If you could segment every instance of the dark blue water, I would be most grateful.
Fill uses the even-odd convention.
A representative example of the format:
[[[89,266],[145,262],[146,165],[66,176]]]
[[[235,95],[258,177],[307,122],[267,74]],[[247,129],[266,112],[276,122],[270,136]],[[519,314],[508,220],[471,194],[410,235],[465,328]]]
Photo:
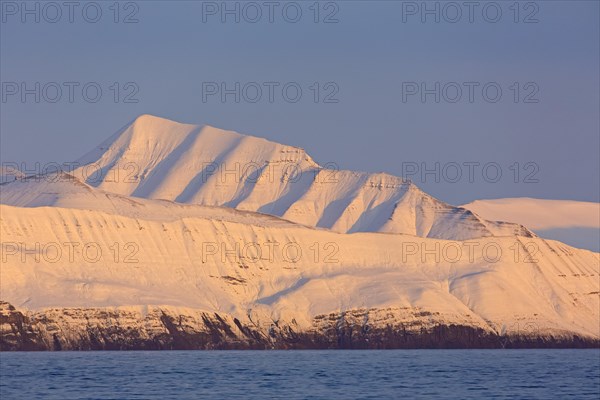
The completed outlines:
[[[396,351],[242,351],[120,352],[0,353],[0,396],[1,400],[18,399],[170,399],[221,398],[310,398],[329,399],[377,398],[478,399],[482,398],[565,399],[598,399],[600,395],[600,350],[400,350]]]

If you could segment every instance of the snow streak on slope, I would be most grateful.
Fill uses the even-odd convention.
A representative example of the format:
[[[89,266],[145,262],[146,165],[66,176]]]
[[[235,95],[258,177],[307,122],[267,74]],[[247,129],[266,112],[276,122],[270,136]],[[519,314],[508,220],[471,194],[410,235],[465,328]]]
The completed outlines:
[[[561,241],[580,248],[585,248],[595,251],[600,251],[600,203],[562,200],[553,200],[526,198],[505,198],[507,199],[479,200],[462,206],[487,219],[521,223],[533,230],[540,236]]]
[[[279,218],[253,212],[243,211],[222,207],[181,204],[166,200],[158,200],[128,197],[108,192],[89,186],[73,176],[66,173],[30,176],[16,181],[0,185],[0,203],[20,207],[56,207],[98,211],[135,218],[142,218],[148,220],[168,221],[188,217],[194,217],[210,219],[217,221],[225,220],[239,223],[256,224],[266,222],[270,225],[296,225],[291,222]]]
[[[98,147],[77,161],[82,166],[73,173],[89,184],[110,192],[142,198],[163,199],[184,203],[224,206],[270,214],[303,224],[326,228],[341,232],[376,232],[401,233],[429,237],[459,240],[487,236],[532,235],[528,230],[519,225],[486,221],[467,210],[448,205],[424,193],[413,184],[403,179],[385,174],[372,174],[326,169],[314,162],[302,149],[211,127],[182,124],[152,116],[144,115],[108,139]]]
[[[470,252],[463,242],[374,233],[343,234],[300,226],[253,213],[251,220],[227,217],[228,210],[214,209],[222,217],[188,216],[146,219],[104,212],[53,207],[24,208],[0,205],[3,264],[0,279],[1,298],[17,306],[35,310],[52,307],[144,307],[152,305],[166,306],[181,314],[178,308],[190,308],[227,314],[242,319],[288,322],[308,328],[317,315],[356,309],[416,309],[438,313],[447,324],[459,323],[500,332],[508,325],[533,323],[541,334],[573,334],[599,338],[599,254],[536,238],[510,237],[489,237],[467,242],[474,248]],[[501,250],[499,258],[484,251],[486,247]]]

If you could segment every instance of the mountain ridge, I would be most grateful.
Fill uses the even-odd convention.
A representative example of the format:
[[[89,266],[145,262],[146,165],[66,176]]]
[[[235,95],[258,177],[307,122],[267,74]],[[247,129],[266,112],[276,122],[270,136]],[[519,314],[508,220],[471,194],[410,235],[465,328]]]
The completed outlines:
[[[269,214],[299,223],[348,233],[376,231],[451,239],[465,239],[484,236],[510,235],[533,236],[531,232],[519,225],[485,221],[469,210],[451,206],[424,193],[410,181],[384,173],[373,174],[324,168],[314,161],[303,149],[212,127],[183,124],[147,115],[143,115],[79,159],[73,174],[89,184],[110,192],[136,197],[170,200],[181,203],[223,206]],[[89,173],[90,165],[95,172]]]

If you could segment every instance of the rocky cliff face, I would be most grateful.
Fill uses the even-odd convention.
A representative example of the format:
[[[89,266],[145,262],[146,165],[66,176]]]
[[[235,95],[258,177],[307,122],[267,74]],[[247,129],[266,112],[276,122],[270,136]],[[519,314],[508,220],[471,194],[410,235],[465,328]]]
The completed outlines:
[[[316,316],[310,329],[302,329],[293,321],[272,321],[260,324],[250,320],[242,321],[228,315],[197,311],[179,315],[168,308],[157,307],[145,311],[114,309],[53,309],[32,313],[20,311],[4,301],[0,305],[0,351],[27,350],[55,351],[68,350],[166,350],[207,349],[391,349],[414,348],[489,348],[600,347],[600,340],[570,334],[558,335],[543,335],[533,323],[511,327],[500,335],[480,327],[456,324],[446,325],[439,314],[417,309],[362,309]]]

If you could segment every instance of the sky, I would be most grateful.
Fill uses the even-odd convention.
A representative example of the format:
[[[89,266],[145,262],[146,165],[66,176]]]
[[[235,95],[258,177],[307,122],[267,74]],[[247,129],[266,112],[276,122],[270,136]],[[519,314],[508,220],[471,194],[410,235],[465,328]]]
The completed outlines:
[[[456,205],[484,198],[523,197],[600,201],[600,58],[599,1],[528,1],[462,2],[351,1],[241,2],[165,1],[83,2],[17,2],[1,0],[0,77],[2,84],[0,119],[0,162],[17,163],[34,172],[49,163],[73,161],[141,114],[152,114],[182,122],[212,125],[304,148],[320,164],[335,168],[405,175],[428,193]]]

